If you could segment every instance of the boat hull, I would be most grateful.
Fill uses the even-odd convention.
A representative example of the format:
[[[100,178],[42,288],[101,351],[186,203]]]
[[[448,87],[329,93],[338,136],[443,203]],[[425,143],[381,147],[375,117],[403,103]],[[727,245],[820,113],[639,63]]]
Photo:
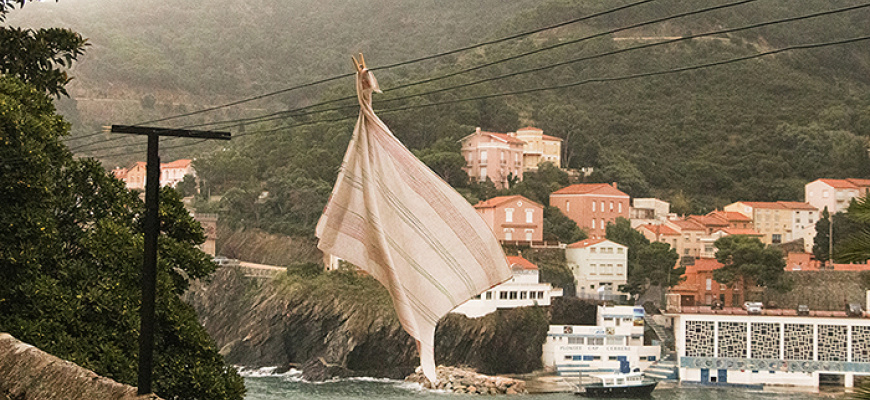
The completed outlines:
[[[615,386],[596,386],[594,385],[584,386],[585,391],[576,392],[577,395],[590,398],[637,398],[650,397],[652,392],[656,386],[658,382],[650,382],[637,385]]]

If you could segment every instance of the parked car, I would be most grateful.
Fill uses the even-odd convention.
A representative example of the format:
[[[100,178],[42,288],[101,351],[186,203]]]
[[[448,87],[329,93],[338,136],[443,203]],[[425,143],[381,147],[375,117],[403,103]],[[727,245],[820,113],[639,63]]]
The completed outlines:
[[[750,314],[760,314],[763,309],[763,303],[759,302],[745,302],[743,308]]]
[[[810,312],[808,305],[799,305],[797,309],[797,314],[800,316],[807,316],[811,313]]]

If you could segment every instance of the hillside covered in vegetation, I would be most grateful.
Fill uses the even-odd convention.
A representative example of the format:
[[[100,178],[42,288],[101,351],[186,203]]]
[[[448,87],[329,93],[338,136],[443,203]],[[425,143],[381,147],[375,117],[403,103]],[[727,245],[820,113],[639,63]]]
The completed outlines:
[[[530,124],[564,140],[563,162],[567,168],[594,167],[590,181],[615,182],[631,196],[655,196],[671,202],[675,212],[705,212],[737,200],[802,200],[804,183],[822,177],[869,177],[867,140],[870,135],[870,49],[866,41],[811,49],[799,49],[731,63],[651,76],[645,74],[716,63],[792,46],[868,36],[868,8],[652,46],[670,39],[735,28],[859,4],[855,1],[806,0],[797,7],[785,0],[754,1],[607,34],[602,33],[729,2],[658,0],[521,38],[409,65],[375,72],[385,93],[374,98],[374,105],[399,139],[472,201],[499,194],[487,185],[469,185],[462,175],[458,141],[478,127],[505,133]],[[373,68],[535,29],[627,4],[576,0],[481,2],[293,1],[258,0],[226,5],[212,1],[182,4],[163,1],[129,4],[63,0],[58,3],[31,4],[9,16],[8,24],[64,24],[82,32],[92,45],[74,72],[73,98],[59,106],[84,137],[102,124],[142,122],[266,93],[350,72],[349,54],[362,51]],[[319,107],[332,111],[282,114],[268,119],[238,120],[303,107],[352,95],[352,78],[346,78],[160,124],[231,130],[236,137],[228,144],[173,147],[180,141],[167,141],[164,158],[194,157],[207,194],[224,196],[220,204],[198,204],[204,209],[221,210],[229,223],[292,235],[310,236],[339,169],[357,111],[354,98]],[[135,139],[111,139],[98,135],[68,142],[79,155],[99,157],[111,168],[144,157],[144,146],[121,147]],[[555,173],[513,189],[546,204],[546,195],[567,179]],[[393,88],[502,60],[499,64],[401,90]],[[424,93],[509,74],[514,76],[433,93]],[[534,89],[527,93],[466,100],[488,95]],[[110,103],[95,107],[97,97]]]

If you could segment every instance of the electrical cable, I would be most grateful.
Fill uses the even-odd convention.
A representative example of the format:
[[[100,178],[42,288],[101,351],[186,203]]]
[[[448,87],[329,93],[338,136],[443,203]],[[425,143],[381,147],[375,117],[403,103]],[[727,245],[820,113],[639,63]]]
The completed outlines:
[[[855,43],[863,41],[870,40],[870,36],[863,36],[853,38],[827,42],[796,45],[740,57],[685,67],[613,77],[599,78],[593,78],[567,84],[505,92],[452,100],[387,109],[374,110],[380,114],[384,114],[413,109],[483,100],[498,97],[517,95],[546,91],[564,89],[594,83],[616,82],[641,78],[666,75],[726,65],[790,51],[811,49]],[[323,123],[335,122],[357,118],[354,116],[323,120],[308,121],[296,124],[265,130],[246,132],[235,137],[241,137],[255,134],[272,133],[292,128]],[[103,157],[126,155],[129,153],[103,155]],[[184,144],[170,148],[184,147],[189,145]]]

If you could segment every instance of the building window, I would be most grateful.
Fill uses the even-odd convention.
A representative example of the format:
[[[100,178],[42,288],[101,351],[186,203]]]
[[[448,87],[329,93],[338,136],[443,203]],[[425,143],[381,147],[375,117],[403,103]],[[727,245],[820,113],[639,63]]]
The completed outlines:
[[[506,228],[505,230],[504,228],[504,236],[505,240],[513,240],[512,235],[513,231],[514,230],[510,228]]]
[[[487,161],[488,152],[483,150],[481,151],[480,152],[480,162],[481,164],[485,164]]]
[[[528,292],[524,291],[520,291],[522,292],[519,292],[519,299],[523,300],[528,298]]]
[[[505,211],[505,221],[508,222],[513,222],[513,213],[514,209],[510,208],[506,208]]]
[[[487,291],[485,297],[486,300],[492,300],[493,298],[493,292],[491,291]]]
[[[829,194],[827,190],[823,190],[823,196],[821,197],[826,198],[830,197],[829,196]]]
[[[621,213],[622,213],[622,203],[618,203],[618,212]]]
[[[592,203],[592,211],[595,212],[596,210],[596,203],[594,200]]]
[[[782,242],[781,234],[772,234],[771,237],[771,241],[773,244],[777,244]]]
[[[481,167],[480,170],[480,181],[485,181],[487,177],[487,168],[485,167]]]
[[[533,221],[534,209],[526,209],[526,223],[533,223]]]
[[[609,211],[612,212],[613,212],[614,207],[614,203],[611,201],[609,205]]]
[[[510,291],[509,294],[509,299],[513,300],[517,299],[518,293],[517,291]]]
[[[707,278],[706,281],[706,290],[708,291],[712,290],[712,280],[711,278]]]
[[[596,268],[596,264],[590,264],[590,274],[597,274]]]
[[[600,201],[600,209],[602,213],[603,211],[604,213],[605,209],[604,201]]]
[[[591,222],[591,227],[592,229],[596,229],[596,223],[595,219],[592,219]]]
[[[605,229],[606,228],[606,224],[604,219],[601,219],[601,229]]]
[[[534,234],[534,230],[528,229],[526,229],[525,232],[525,240],[530,241],[534,240],[533,239]]]
[[[570,201],[566,201],[566,213],[569,212],[570,212]]]
[[[624,253],[624,249],[622,248],[617,248],[617,254],[622,254]]]
[[[600,346],[604,345],[604,338],[600,337],[590,337],[592,338],[587,338],[587,341],[590,346]],[[601,358],[598,356],[594,356],[596,357]]]

